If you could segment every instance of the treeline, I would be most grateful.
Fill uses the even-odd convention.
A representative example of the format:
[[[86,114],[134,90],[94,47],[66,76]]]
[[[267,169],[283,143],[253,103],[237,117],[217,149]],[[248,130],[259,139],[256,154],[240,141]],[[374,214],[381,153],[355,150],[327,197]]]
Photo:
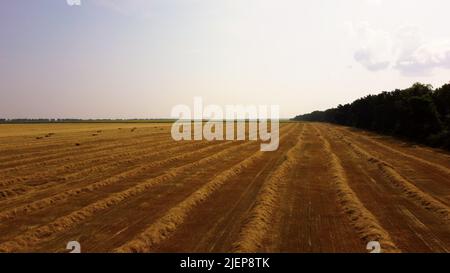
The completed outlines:
[[[37,119],[0,119],[0,123],[52,123],[61,122],[61,123],[65,122],[69,123],[74,122],[80,122],[83,120],[79,119],[49,119],[39,118]]]
[[[0,118],[0,124],[28,124],[51,123],[144,123],[169,122],[174,121],[171,119],[69,119],[47,119],[43,118],[35,119],[6,119]]]
[[[390,92],[383,92],[377,95],[369,95],[359,99],[349,104],[342,105],[325,111],[316,111],[308,114],[296,116],[294,120],[327,122],[339,124],[407,138],[408,139],[436,147],[441,147],[450,150],[450,84],[446,84],[439,88],[435,89],[430,85],[426,85],[419,83],[415,83],[412,87],[402,90],[397,90]]]

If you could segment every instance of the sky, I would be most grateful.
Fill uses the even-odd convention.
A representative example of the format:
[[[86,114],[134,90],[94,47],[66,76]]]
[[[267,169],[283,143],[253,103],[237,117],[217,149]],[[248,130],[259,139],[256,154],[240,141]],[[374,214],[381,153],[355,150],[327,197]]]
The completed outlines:
[[[205,104],[280,105],[280,117],[288,118],[315,110],[322,110],[352,101],[363,96],[411,86],[415,82],[429,83],[436,87],[450,81],[450,0],[316,0],[312,1],[292,0],[80,0],[81,5],[69,5],[67,0],[0,0],[0,118],[170,118],[171,109],[178,104],[193,106],[194,97],[201,96]]]

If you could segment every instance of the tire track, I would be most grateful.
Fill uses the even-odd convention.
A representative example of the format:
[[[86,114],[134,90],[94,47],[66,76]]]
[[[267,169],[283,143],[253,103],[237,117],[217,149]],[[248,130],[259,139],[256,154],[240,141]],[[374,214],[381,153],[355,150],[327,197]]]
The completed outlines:
[[[394,186],[401,190],[403,194],[419,205],[443,218],[447,223],[450,222],[450,208],[433,197],[420,189],[401,175],[395,170],[393,166],[382,160],[374,156],[359,146],[351,142],[345,137],[341,139],[359,155],[366,159],[370,162],[376,165],[383,174],[392,182]]]
[[[391,238],[390,234],[382,227],[376,218],[363,204],[355,193],[348,184],[347,177],[338,157],[336,155],[332,150],[329,141],[325,139],[319,130],[313,125],[318,135],[319,139],[323,142],[325,151],[329,159],[330,167],[333,171],[335,173],[334,180],[340,204],[343,210],[348,216],[352,224],[362,240],[367,244],[371,241],[378,241],[381,245],[384,252],[400,252],[400,251]]]
[[[166,134],[170,134],[170,131],[163,131],[147,133],[133,134],[118,136],[111,131],[112,130],[99,132],[97,131],[87,131],[72,135],[61,135],[58,138],[54,136],[50,137],[44,142],[40,141],[36,143],[31,142],[30,147],[24,148],[23,149],[24,143],[17,144],[8,149],[9,150],[4,149],[5,155],[0,157],[1,161],[23,160],[39,156],[44,156],[54,152],[61,154],[74,151],[73,145],[67,146],[83,139],[84,146],[76,149],[79,151],[86,151],[86,152],[98,149],[99,146],[104,147],[106,145],[113,146],[117,146],[125,141],[132,141],[137,138],[141,139],[147,137],[151,138],[165,135]],[[98,135],[94,139],[92,134]],[[7,153],[12,153],[12,155]]]
[[[54,185],[65,187],[60,183],[82,178],[84,179],[89,178],[89,175],[100,171],[104,172],[118,167],[125,164],[135,164],[141,161],[160,155],[164,153],[176,151],[191,146],[202,146],[198,143],[190,144],[190,143],[174,147],[174,140],[170,140],[154,144],[144,148],[138,149],[132,152],[125,152],[121,154],[114,154],[114,156],[106,155],[104,159],[100,159],[96,158],[83,161],[83,165],[90,166],[85,168],[80,168],[79,161],[69,165],[64,165],[58,168],[25,177],[20,177],[21,184],[32,181],[34,185],[24,185],[16,186],[17,182],[17,178],[13,179],[8,179],[0,183],[0,184],[7,188],[0,189],[0,200],[26,193],[30,191],[35,192],[41,190],[54,189]],[[1,197],[1,193],[11,191],[16,188],[20,193],[15,193]],[[161,150],[154,152],[149,151],[154,151],[156,146]],[[11,189],[4,185],[6,185],[14,185]],[[101,163],[106,160],[108,162]],[[75,170],[72,172],[68,171],[70,170]],[[101,164],[94,165],[94,164],[99,163]]]
[[[158,147],[160,151],[146,155],[146,149],[141,151],[145,156],[130,159],[126,158],[118,162],[110,163],[110,162],[100,165],[93,166],[86,170],[67,175],[54,181],[54,184],[56,184],[70,180],[70,183],[75,185],[87,180],[89,178],[90,180],[89,174],[95,175],[96,173],[103,172],[119,167],[123,163],[128,167],[130,163],[139,163],[143,160],[156,158],[158,156],[179,152],[181,152],[186,148],[200,148],[206,144],[204,143],[194,141],[192,142],[185,142],[182,144],[178,144],[178,142],[168,146],[176,146],[173,148],[165,149],[165,146]],[[69,185],[65,182],[63,185],[50,187],[47,184],[42,191],[38,191],[35,187],[33,192],[37,194],[49,191],[57,192],[60,187],[62,191]],[[134,168],[125,172],[125,174],[139,174],[155,165],[154,164],[147,167],[143,166]],[[3,206],[8,200],[8,204],[12,205],[11,203],[21,199],[19,198],[35,199],[40,197],[38,196],[31,196],[28,195],[24,196],[20,196],[14,199],[7,199],[3,201]],[[6,194],[15,195],[20,194],[13,189],[5,189],[14,192]],[[172,160],[167,160],[162,164],[156,165],[159,166],[175,162]],[[23,188],[17,189],[21,194],[27,190]],[[185,158],[187,155],[175,158],[178,160]],[[122,172],[112,177],[122,177]],[[83,192],[90,191],[84,188]],[[153,146],[149,150],[155,150]],[[81,181],[77,181],[76,179],[81,179]],[[97,183],[94,185],[100,184],[104,184],[102,183]],[[2,218],[0,212],[0,221]]]
[[[39,154],[61,150],[67,150],[67,144],[77,142],[81,139],[88,140],[83,148],[96,148],[92,145],[101,145],[109,143],[119,143],[124,140],[128,141],[137,137],[151,137],[166,133],[170,134],[170,131],[164,126],[154,126],[152,127],[141,127],[140,130],[132,134],[128,133],[128,130],[119,131],[119,136],[117,133],[117,128],[112,129],[110,128],[107,129],[99,127],[91,128],[88,130],[73,132],[58,132],[53,136],[39,140],[34,139],[38,136],[43,134],[35,134],[26,136],[0,137],[0,147],[4,152],[2,156],[0,156],[1,159],[16,157],[22,157],[26,155]],[[92,134],[97,134],[101,131],[97,138],[92,138]],[[158,133],[153,131],[159,129]],[[43,148],[47,152],[42,152]],[[150,133],[146,132],[150,130]]]
[[[186,149],[195,148],[203,148],[204,144],[196,142],[163,150],[166,147],[157,147],[163,149],[158,151],[134,158],[125,158],[122,160],[111,163],[107,163],[93,166],[89,168],[52,180],[51,185],[46,184],[39,186],[18,187],[19,194],[15,192],[3,198],[0,197],[0,204],[12,206],[16,202],[25,201],[23,200],[29,199],[33,200],[45,194],[52,194],[52,192],[58,192],[58,190],[64,190],[69,187],[74,186],[78,186],[90,180],[99,179],[108,179],[114,179],[114,177],[122,177],[127,174],[133,174],[137,175],[148,169],[153,167],[155,165],[143,165],[143,160],[153,160],[165,155],[170,155],[177,152],[182,152]],[[127,169],[112,176],[106,178],[101,174],[107,174],[114,173],[114,170],[121,167]],[[164,161],[169,163],[173,161],[168,160]],[[165,165],[157,163],[159,164],[157,166]],[[58,182],[66,182],[62,184]],[[4,192],[0,189],[0,193]]]
[[[403,194],[399,193],[398,188],[394,187],[389,179],[381,172],[377,166],[351,149],[345,141],[337,134],[333,134],[335,130],[328,130],[327,135],[333,139],[332,145],[334,150],[339,157],[349,179],[350,186],[369,211],[375,215],[384,229],[388,231],[399,249],[406,252],[445,252],[445,246],[448,245],[450,237],[448,226],[441,217],[436,217],[436,214],[432,213],[416,203]]]
[[[267,233],[270,231],[272,223],[272,219],[281,197],[281,193],[280,189],[284,184],[288,174],[297,162],[298,156],[302,145],[303,129],[301,133],[297,138],[294,146],[287,151],[283,162],[268,178],[263,185],[258,196],[255,204],[240,232],[240,236],[234,245],[234,252],[256,252],[261,249],[263,240]]]
[[[327,155],[324,151],[323,142],[317,137],[317,133],[307,122],[302,141],[301,151],[298,155],[297,163],[292,169],[285,186],[281,188],[281,201],[278,205],[277,212],[272,222],[272,231],[264,238],[262,251],[266,252],[299,253],[339,253],[366,252],[366,247],[346,214],[342,210],[333,179],[334,171],[329,167]]]
[[[440,171],[448,177],[450,177],[450,169],[437,163],[431,162],[422,158],[406,153],[391,147],[380,142],[372,139],[368,137],[364,137],[361,135],[358,136],[364,139],[368,142],[372,144],[388,151],[417,162],[418,162],[436,170]],[[350,132],[347,133],[351,134],[354,138],[355,137],[354,133]]]
[[[233,243],[238,236],[246,214],[249,212],[255,201],[265,179],[276,167],[282,163],[283,159],[282,155],[292,144],[295,133],[292,133],[281,141],[279,149],[275,152],[265,153],[264,157],[257,163],[249,167],[237,177],[231,179],[194,210],[192,210],[185,222],[168,238],[153,248],[152,251],[161,253],[172,252],[192,252],[196,253],[225,252],[231,252]],[[197,231],[192,234],[192,230]],[[209,219],[205,223],[205,219]]]
[[[226,157],[222,157],[219,164],[214,163],[212,164],[204,165],[200,168],[191,169],[178,178],[163,184],[156,185],[146,192],[115,207],[111,210],[103,211],[88,221],[81,223],[74,228],[61,234],[56,235],[29,249],[38,252],[57,252],[62,251],[61,246],[67,242],[75,239],[83,245],[83,252],[90,253],[109,252],[132,239],[143,230],[166,213],[171,207],[175,206],[197,190],[219,173],[228,169],[238,162],[255,152],[258,148],[255,144],[247,147],[243,147],[237,152],[230,154]],[[67,206],[61,210],[70,210],[70,207]],[[89,201],[84,198],[83,201]]]
[[[265,154],[261,151],[257,151],[257,152],[225,171],[219,174],[213,179],[176,206],[171,209],[163,216],[138,235],[136,238],[116,249],[115,252],[146,252],[150,251],[152,247],[160,243],[167,238],[171,236],[184,221],[188,217],[190,212],[207,199],[215,192],[223,186],[229,180],[238,176],[249,167],[257,163],[260,158]],[[293,127],[285,134],[287,135],[296,127]]]
[[[17,206],[11,209],[0,212],[0,221],[4,221],[13,219],[20,215],[24,215],[47,208],[61,202],[65,201],[69,198],[85,193],[94,191],[119,182],[146,171],[152,168],[160,167],[165,165],[172,164],[178,161],[185,159],[194,155],[201,154],[217,148],[217,146],[226,146],[232,144],[231,142],[227,142],[219,144],[207,146],[192,153],[185,153],[169,158],[153,162],[147,165],[136,167],[132,169],[98,182],[93,183],[83,187],[67,190],[56,195],[39,200],[34,201],[21,206]]]
[[[338,134],[343,130],[333,130],[333,133],[339,138],[344,136],[351,142],[357,145],[363,149],[370,152],[371,156],[381,159],[390,165],[398,173],[404,178],[421,190],[425,192],[447,206],[450,206],[450,176],[438,170],[420,162],[403,156],[380,147],[366,140],[362,137],[358,137],[352,134]],[[441,164],[447,163],[438,158],[444,155],[435,151],[437,163],[441,162]],[[435,160],[429,155],[418,152],[419,155],[423,156],[431,161]],[[401,147],[393,146],[397,149],[401,149]]]
[[[52,154],[41,157],[35,157],[22,160],[18,162],[9,162],[0,166],[0,171],[1,173],[10,175],[27,169],[31,166],[36,167],[48,167],[52,164],[57,166],[66,162],[72,162],[77,160],[81,161],[85,158],[98,158],[110,156],[110,154],[114,152],[114,156],[117,156],[116,152],[125,151],[129,148],[135,146],[151,144],[157,145],[169,142],[170,135],[162,135],[162,137],[157,139],[151,139],[146,141],[138,140],[128,144],[118,143],[105,146],[95,147],[91,149],[77,150],[71,150],[67,152]],[[73,147],[73,144],[69,145]]]
[[[108,209],[128,199],[144,192],[156,185],[168,181],[177,177],[187,170],[215,161],[228,154],[234,152],[243,146],[254,144],[254,142],[245,142],[235,146],[231,147],[191,163],[168,170],[165,174],[149,179],[121,192],[113,193],[108,197],[93,203],[83,208],[61,217],[48,224],[30,230],[6,242],[0,244],[0,252],[15,252],[34,244],[56,233],[61,233],[94,216],[98,212]],[[228,145],[231,143],[224,143],[219,145]]]

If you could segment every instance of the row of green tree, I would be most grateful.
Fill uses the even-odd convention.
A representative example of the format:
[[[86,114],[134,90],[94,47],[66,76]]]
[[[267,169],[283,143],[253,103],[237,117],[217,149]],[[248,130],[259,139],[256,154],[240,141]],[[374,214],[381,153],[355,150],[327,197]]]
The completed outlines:
[[[377,95],[369,95],[359,99],[351,103],[343,105],[324,111],[317,111],[303,115],[299,115],[293,119],[297,120],[327,122],[359,128],[402,137],[432,146],[445,148],[450,150],[450,84],[446,84],[439,88],[435,89],[430,85],[426,85],[419,83],[415,83],[412,87],[402,90],[397,90],[390,92],[383,92]]]

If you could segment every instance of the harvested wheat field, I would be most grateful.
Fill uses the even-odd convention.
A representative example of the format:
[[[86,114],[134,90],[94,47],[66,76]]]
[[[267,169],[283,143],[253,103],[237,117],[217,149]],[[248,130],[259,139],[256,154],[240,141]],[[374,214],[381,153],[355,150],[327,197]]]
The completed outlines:
[[[261,152],[258,141],[172,141],[170,123],[138,124],[100,124],[0,125],[0,252],[67,252],[66,246],[69,241],[79,241],[82,252],[368,252],[366,246],[369,241],[379,241],[383,252],[450,252],[450,155],[445,152],[408,144],[394,139],[343,127],[318,123],[280,123],[280,148],[275,152]]]

